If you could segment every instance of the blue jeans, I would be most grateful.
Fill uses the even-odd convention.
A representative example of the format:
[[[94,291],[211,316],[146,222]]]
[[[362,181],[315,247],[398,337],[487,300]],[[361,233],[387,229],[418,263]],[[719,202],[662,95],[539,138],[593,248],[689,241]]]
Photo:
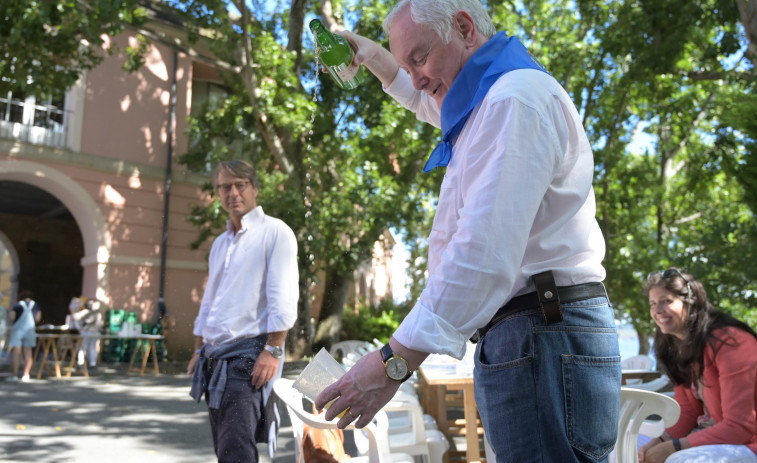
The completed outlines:
[[[560,462],[604,462],[615,444],[619,417],[621,374],[619,348],[613,312],[606,297],[561,304],[564,320],[547,326],[538,307],[512,314],[493,327],[477,345],[474,375],[476,401],[488,441],[496,455],[497,462]]]
[[[262,389],[257,389],[251,385],[251,377],[254,361],[246,358],[236,358],[229,361],[226,386],[219,409],[208,408],[215,453],[219,463],[257,463],[259,459],[258,450],[256,444],[262,430],[260,426],[263,407],[263,400]],[[208,381],[216,364],[211,362],[206,364],[207,369],[206,374]],[[208,398],[206,393],[206,403]]]

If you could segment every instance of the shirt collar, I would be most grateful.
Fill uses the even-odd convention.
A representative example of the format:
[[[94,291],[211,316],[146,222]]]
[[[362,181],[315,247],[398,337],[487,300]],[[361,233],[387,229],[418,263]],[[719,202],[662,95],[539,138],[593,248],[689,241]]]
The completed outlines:
[[[241,220],[241,227],[239,232],[242,232],[253,226],[254,224],[262,222],[264,215],[263,209],[260,205],[255,208],[243,216]],[[226,227],[227,231],[233,235],[234,233],[234,224],[230,218],[227,222]]]

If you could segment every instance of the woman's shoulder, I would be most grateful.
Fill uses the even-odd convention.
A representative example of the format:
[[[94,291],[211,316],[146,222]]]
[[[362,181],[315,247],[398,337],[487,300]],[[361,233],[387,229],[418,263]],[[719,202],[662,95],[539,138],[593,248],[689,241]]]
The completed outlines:
[[[738,327],[730,326],[715,329],[711,335],[718,341],[714,342],[708,342],[706,350],[715,355],[722,350],[729,351],[742,351],[745,356],[751,357],[757,348],[757,339],[750,333]]]
[[[741,328],[733,326],[728,326],[720,328],[713,331],[713,335],[725,340],[730,339],[736,340],[740,342],[744,341],[757,343],[757,339],[750,333]]]

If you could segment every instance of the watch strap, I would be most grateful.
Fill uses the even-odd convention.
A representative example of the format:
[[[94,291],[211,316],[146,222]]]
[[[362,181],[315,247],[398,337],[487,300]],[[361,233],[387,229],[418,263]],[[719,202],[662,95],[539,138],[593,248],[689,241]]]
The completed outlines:
[[[388,343],[381,347],[380,351],[383,363],[386,364],[387,361],[393,356],[394,356],[393,350],[392,350],[390,345]]]
[[[264,349],[270,353],[274,358],[281,358],[283,354],[283,348],[279,346],[274,346],[265,344]]]

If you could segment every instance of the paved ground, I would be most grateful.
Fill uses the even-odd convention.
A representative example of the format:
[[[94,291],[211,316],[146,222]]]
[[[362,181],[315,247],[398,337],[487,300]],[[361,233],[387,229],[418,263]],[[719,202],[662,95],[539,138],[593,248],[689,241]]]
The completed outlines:
[[[4,381],[9,367],[0,364],[0,462],[153,463],[215,463],[205,403],[196,404],[188,395],[190,378],[181,372],[185,365],[162,364],[161,368],[166,373],[159,376],[126,373],[123,363],[102,366],[89,378],[75,376],[69,379],[34,379],[29,383],[9,383]],[[261,463],[294,463],[294,444],[287,414],[282,410],[283,421],[279,439],[279,450],[273,460],[268,459],[266,447],[261,445]],[[285,376],[296,376],[302,363],[286,364]]]

